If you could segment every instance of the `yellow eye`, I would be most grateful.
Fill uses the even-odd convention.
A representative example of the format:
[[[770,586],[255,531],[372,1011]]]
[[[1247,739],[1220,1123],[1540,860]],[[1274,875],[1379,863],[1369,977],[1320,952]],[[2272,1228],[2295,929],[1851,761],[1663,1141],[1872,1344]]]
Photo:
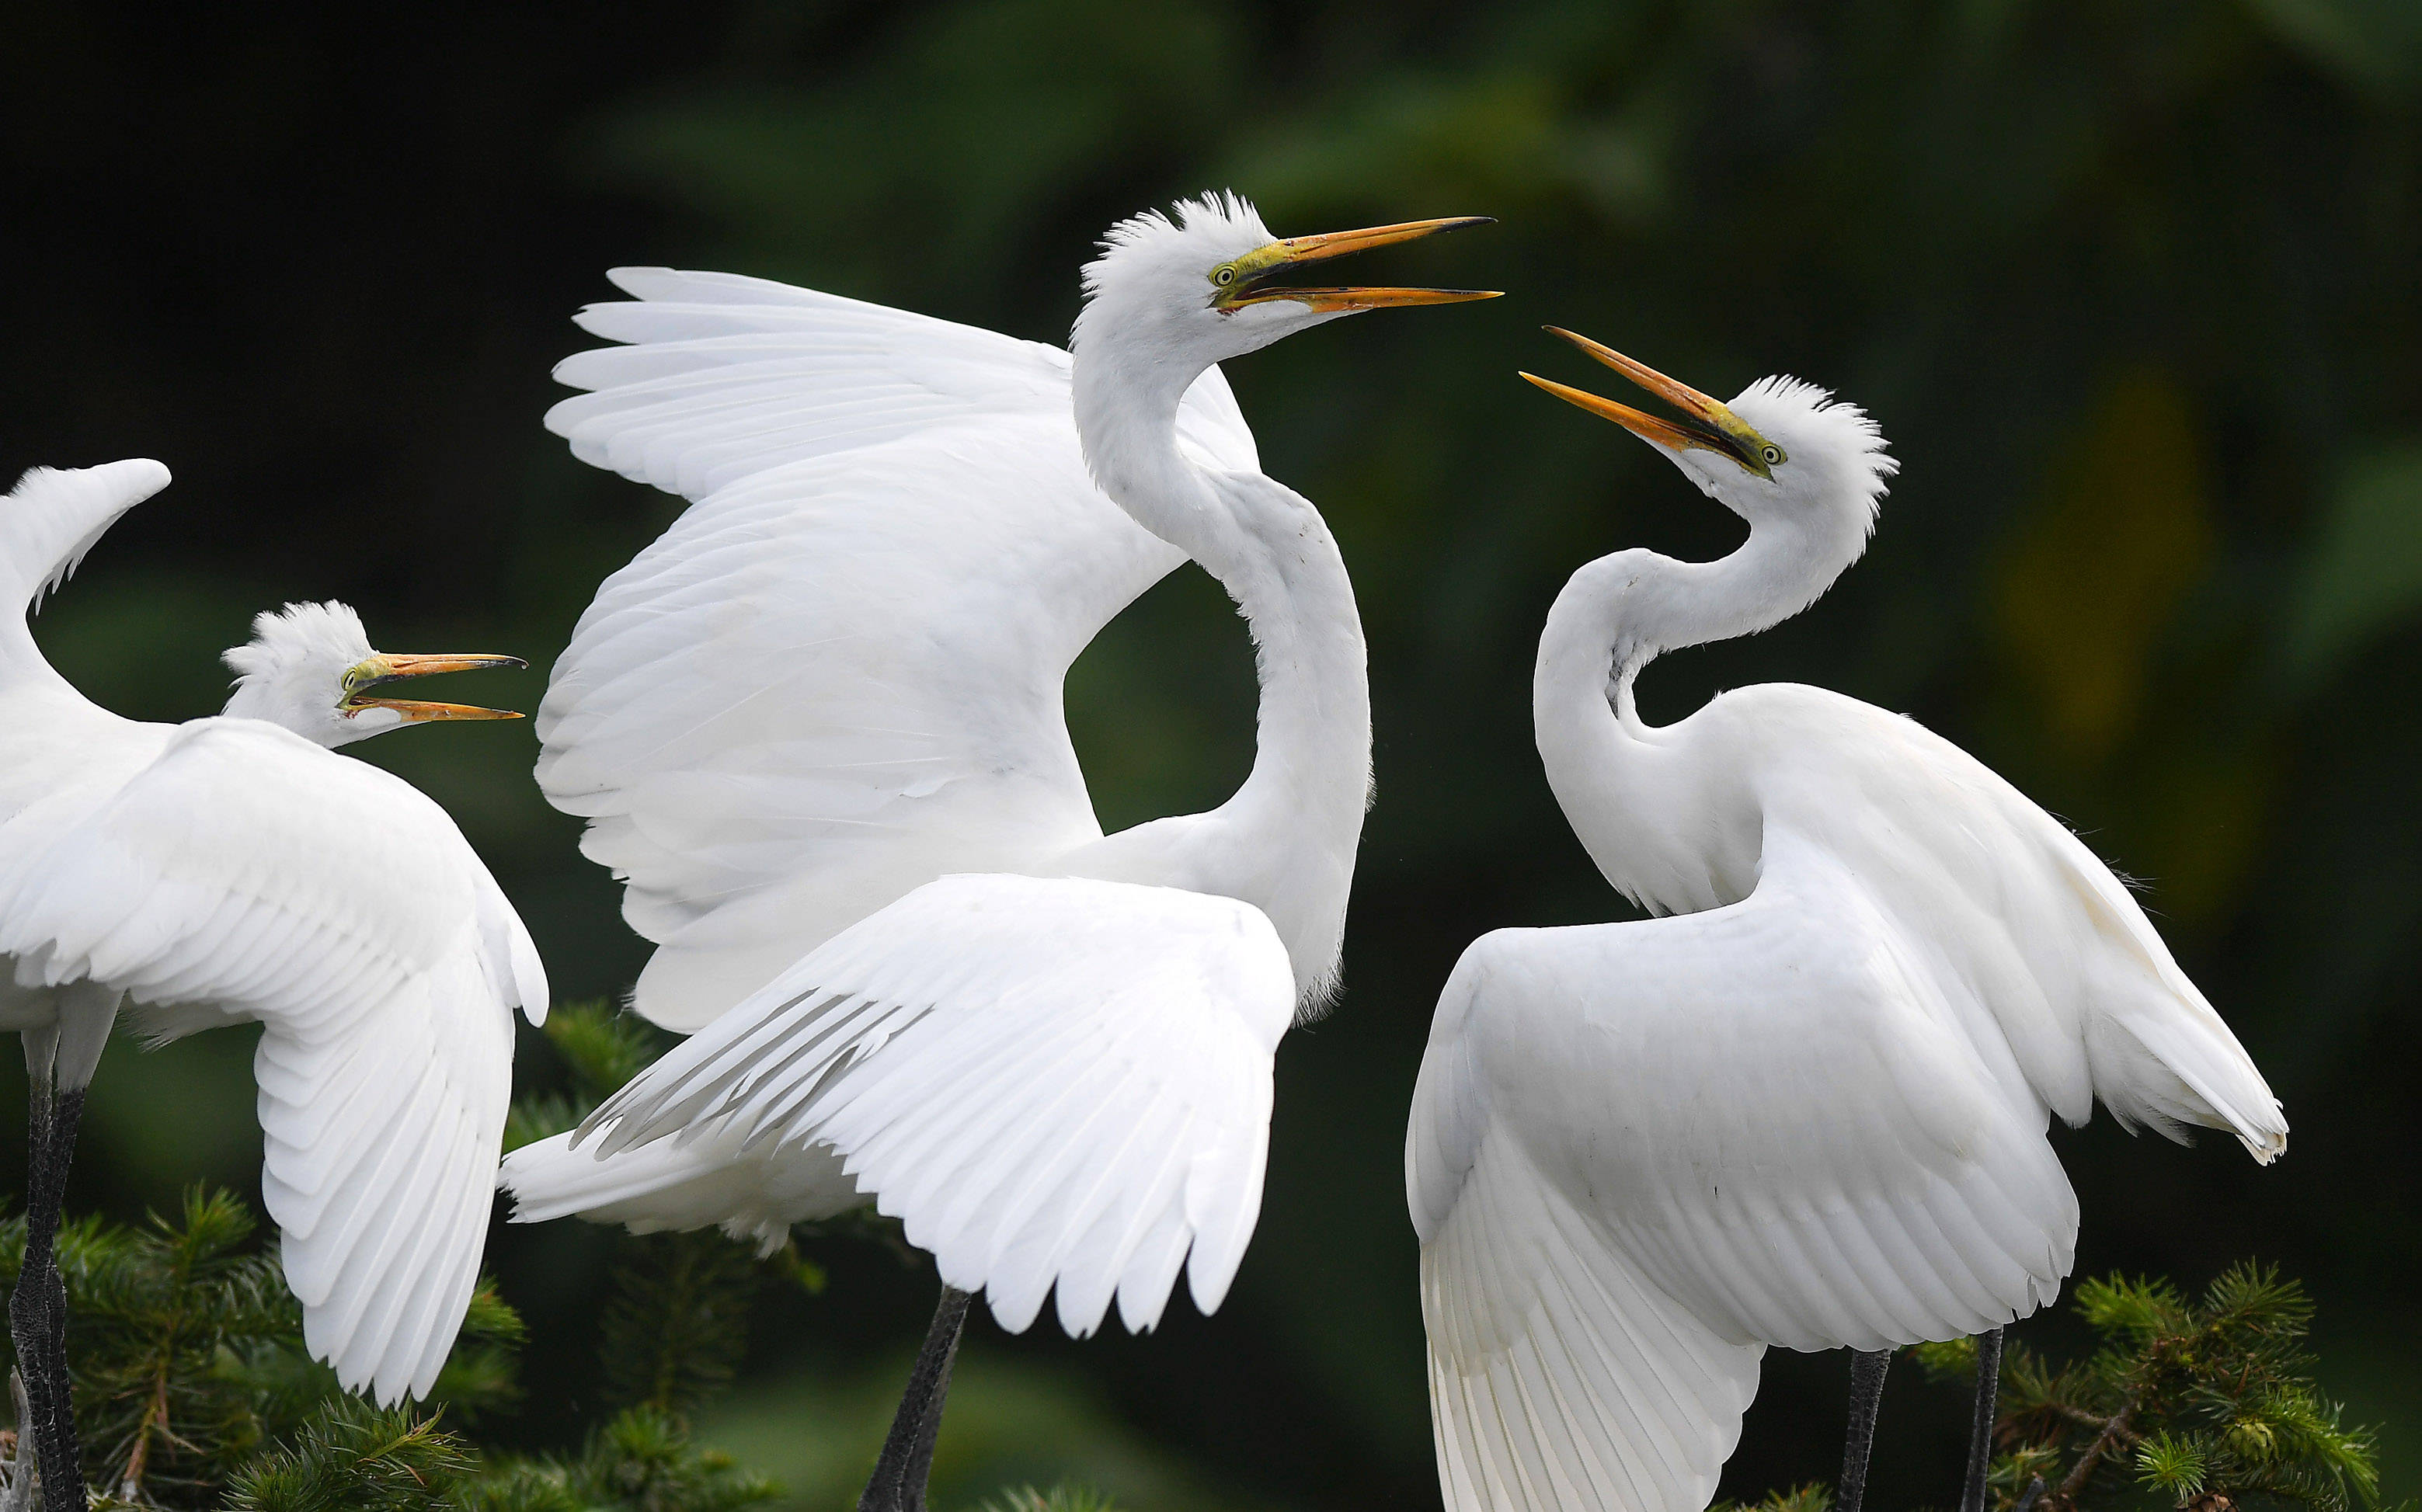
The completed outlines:
[[[1769,444],[1762,448],[1761,455],[1763,461],[1769,467],[1782,463],[1785,459],[1785,453],[1778,447]]]
[[[1232,266],[1222,266],[1213,273],[1212,279],[1215,285],[1224,288],[1233,283],[1236,275],[1236,270]]]

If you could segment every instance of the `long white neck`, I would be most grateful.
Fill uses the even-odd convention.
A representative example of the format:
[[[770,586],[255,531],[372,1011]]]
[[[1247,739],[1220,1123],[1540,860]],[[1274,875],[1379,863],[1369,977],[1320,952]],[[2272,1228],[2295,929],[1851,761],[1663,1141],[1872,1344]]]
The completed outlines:
[[[1090,463],[1105,492],[1148,529],[1177,545],[1219,579],[1241,607],[1256,643],[1260,689],[1257,755],[1250,775],[1231,801],[1185,832],[1182,881],[1250,901],[1269,914],[1294,959],[1299,989],[1316,997],[1332,978],[1370,781],[1371,734],[1365,645],[1349,578],[1331,533],[1312,504],[1263,475],[1207,471],[1180,452],[1175,428],[1178,404],[1202,369],[1148,347],[1079,338],[1074,372],[1075,413]]]
[[[1534,674],[1533,712],[1537,743],[1549,783],[1576,833],[1613,886],[1655,912],[1691,912],[1738,900],[1754,879],[1758,843],[1754,807],[1699,752],[1680,750],[1665,729],[1645,725],[1638,714],[1632,688],[1643,667],[1665,650],[1753,634],[1798,613],[1820,595],[1864,549],[1864,529],[1848,524],[1802,526],[1770,521],[1757,525],[1742,547],[1714,563],[1682,562],[1640,549],[1593,561],[1573,575],[1549,614]]]

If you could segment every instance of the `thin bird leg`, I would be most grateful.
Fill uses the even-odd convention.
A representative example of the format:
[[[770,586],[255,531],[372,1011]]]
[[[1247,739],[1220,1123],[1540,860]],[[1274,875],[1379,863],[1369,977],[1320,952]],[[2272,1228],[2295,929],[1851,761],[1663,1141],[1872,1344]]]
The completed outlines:
[[[40,1474],[42,1512],[83,1512],[88,1503],[81,1471],[65,1342],[67,1313],[64,1285],[56,1267],[55,1239],[63,1204],[65,1184],[85,1099],[83,1088],[58,1092],[45,1075],[35,1080],[29,1099],[30,1159],[24,1253],[18,1285],[9,1301],[10,1329],[27,1390],[29,1419],[20,1425],[21,1441],[30,1433]]]
[[[2004,1329],[1997,1326],[1977,1337],[1977,1380],[1965,1482],[1960,1506],[1961,1512],[1983,1512],[1993,1430],[1997,1417],[1998,1387],[2004,1343]]]
[[[1884,1380],[1893,1352],[1890,1348],[1875,1351],[1852,1350],[1851,1389],[1845,1455],[1836,1505],[1839,1512],[1860,1512]]]
[[[927,1483],[955,1353],[971,1301],[970,1293],[944,1285],[936,1312],[873,1475],[857,1504],[859,1512],[924,1512]]]
[[[34,1512],[34,1499],[39,1484],[36,1456],[31,1427],[32,1416],[21,1371],[13,1368],[9,1374],[10,1392],[18,1431],[16,1448],[9,1483],[5,1492],[0,1492],[0,1512]]]

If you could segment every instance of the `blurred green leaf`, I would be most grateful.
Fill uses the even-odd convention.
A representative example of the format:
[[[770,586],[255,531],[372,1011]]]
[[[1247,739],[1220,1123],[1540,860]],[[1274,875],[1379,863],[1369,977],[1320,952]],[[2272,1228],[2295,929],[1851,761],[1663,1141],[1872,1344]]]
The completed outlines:
[[[2379,634],[2422,611],[2422,443],[2406,443],[2358,456],[2346,466],[2317,537],[2297,571],[2287,604],[2280,660],[2292,685],[2308,688]]]
[[[2409,101],[2422,86],[2422,7],[2406,0],[2246,0],[2249,8],[2292,46],[2321,69],[2379,101]]]
[[[1993,601],[2003,644],[2034,691],[2047,732],[2082,763],[2100,761],[2134,728],[2156,642],[2187,591],[2204,572],[2214,543],[2206,475],[2188,396],[2173,379],[2147,368],[2127,374],[2112,384],[2053,468],[2041,498],[2004,561]]]

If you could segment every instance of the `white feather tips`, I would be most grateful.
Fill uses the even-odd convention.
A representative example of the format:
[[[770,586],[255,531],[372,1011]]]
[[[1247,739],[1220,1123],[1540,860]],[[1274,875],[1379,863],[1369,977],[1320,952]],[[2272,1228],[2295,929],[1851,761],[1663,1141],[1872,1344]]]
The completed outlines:
[[[1795,467],[1816,470],[1821,477],[1818,491],[1861,512],[1863,530],[1872,532],[1880,500],[1888,491],[1887,481],[1900,470],[1878,424],[1859,406],[1833,398],[1831,391],[1805,380],[1772,374],[1750,384],[1728,406],[1742,419],[1769,439],[1783,443]]]
[[[1152,209],[1116,224],[1102,238],[1099,256],[1081,269],[1082,289],[1090,302],[1128,281],[1146,282],[1173,271],[1198,279],[1221,261],[1268,244],[1277,239],[1267,230],[1253,206],[1232,191],[1217,191],[1177,203],[1170,213]]]
[[[129,508],[167,486],[171,476],[165,465],[147,459],[133,459],[85,469],[66,471],[37,466],[24,474],[0,506],[0,585],[14,600],[34,608],[42,595],[63,584],[107,528]]]
[[[357,612],[346,603],[335,600],[287,603],[282,609],[263,611],[254,617],[252,641],[223,652],[222,661],[244,681],[270,678],[299,662],[314,661],[348,666],[374,654]]]
[[[1292,1016],[1293,969],[1267,918],[1235,899],[1133,884],[992,875],[942,878],[847,930],[667,1056],[591,1116],[604,1163],[647,1155],[668,1134],[735,1169],[755,1160],[769,1176],[838,1148],[857,1186],[931,1253],[950,1285],[988,1293],[996,1317],[1013,1333],[1030,1325],[1056,1285],[1061,1325],[1078,1337],[1096,1329],[1113,1299],[1131,1330],[1156,1324],[1182,1265],[1198,1306],[1208,1312],[1225,1297],[1258,1214],[1266,1144],[1272,1054]],[[633,1192],[603,1190],[575,1209],[629,1220]],[[710,1170],[667,1171],[667,1185],[700,1190]]]

